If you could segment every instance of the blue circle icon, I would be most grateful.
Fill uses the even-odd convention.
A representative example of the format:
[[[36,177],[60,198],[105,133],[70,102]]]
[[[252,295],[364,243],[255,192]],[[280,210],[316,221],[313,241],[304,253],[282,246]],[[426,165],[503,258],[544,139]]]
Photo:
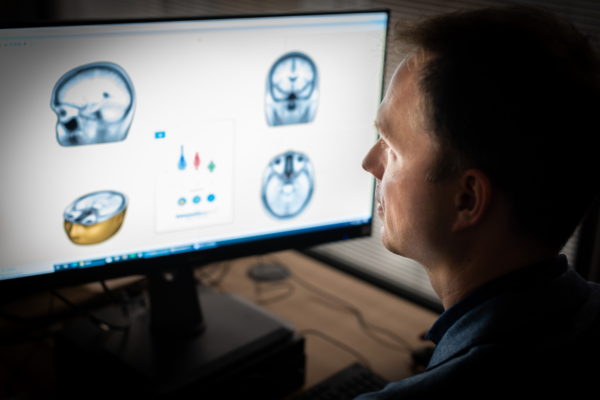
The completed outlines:
[[[209,202],[213,202],[215,200],[215,196],[214,194],[210,194],[207,198],[207,199]]]
[[[186,200],[185,198],[181,198],[178,200],[178,204],[181,206],[185,205],[186,204]]]
[[[193,202],[196,204],[198,204],[200,201],[201,200],[199,196],[195,196],[193,199]]]

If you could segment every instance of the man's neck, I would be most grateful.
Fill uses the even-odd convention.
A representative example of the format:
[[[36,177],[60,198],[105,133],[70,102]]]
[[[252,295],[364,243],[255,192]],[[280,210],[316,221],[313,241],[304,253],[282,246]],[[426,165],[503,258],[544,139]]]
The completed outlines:
[[[500,249],[481,251],[474,251],[460,259],[438,263],[434,266],[426,267],[433,289],[440,298],[445,309],[447,309],[478,287],[499,277],[532,264],[558,256],[558,253],[549,251],[545,249],[536,249],[532,248],[526,249],[516,247],[512,249]]]

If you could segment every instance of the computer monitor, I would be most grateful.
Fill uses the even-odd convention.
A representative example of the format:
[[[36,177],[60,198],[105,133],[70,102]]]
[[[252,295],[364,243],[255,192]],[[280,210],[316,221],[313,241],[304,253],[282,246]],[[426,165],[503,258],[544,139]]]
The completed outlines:
[[[0,210],[0,296],[9,297],[49,288],[209,263],[214,261],[370,235],[374,185],[373,177],[361,169],[360,161],[377,138],[372,123],[381,100],[388,12],[382,11],[196,19],[55,23],[39,26],[5,27],[0,30],[0,177],[3,192]]]
[[[279,384],[281,395],[302,385],[304,374],[303,340],[284,320],[234,296],[197,289],[191,268],[210,262],[370,235],[374,185],[373,177],[361,169],[361,160],[377,138],[372,123],[381,100],[388,11],[168,20],[58,23],[41,26],[13,26],[0,28],[0,183],[3,190],[0,211],[0,300],[36,291],[136,274],[148,275],[149,306],[128,311],[129,324],[118,326],[119,306],[96,311],[102,319],[72,321],[55,338],[57,381],[78,394],[90,387],[112,394],[127,384],[135,395],[201,393],[239,387],[243,375],[249,379],[262,370]]]

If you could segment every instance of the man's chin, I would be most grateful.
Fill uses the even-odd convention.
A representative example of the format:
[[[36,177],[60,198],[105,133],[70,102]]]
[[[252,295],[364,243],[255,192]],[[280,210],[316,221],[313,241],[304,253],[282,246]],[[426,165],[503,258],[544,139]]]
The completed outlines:
[[[381,231],[381,240],[384,247],[389,251],[397,255],[401,256],[406,257],[402,252],[399,245],[390,239],[388,233],[384,227],[385,226],[382,226]]]

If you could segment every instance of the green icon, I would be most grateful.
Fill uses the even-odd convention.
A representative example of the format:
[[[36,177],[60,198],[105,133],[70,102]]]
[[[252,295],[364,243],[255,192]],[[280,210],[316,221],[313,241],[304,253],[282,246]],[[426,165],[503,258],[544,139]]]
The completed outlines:
[[[210,171],[211,173],[214,169],[215,167],[215,164],[211,161],[209,165],[208,164],[208,168]]]
[[[133,259],[137,257],[137,255],[135,254],[130,254],[129,257],[131,259]]]

